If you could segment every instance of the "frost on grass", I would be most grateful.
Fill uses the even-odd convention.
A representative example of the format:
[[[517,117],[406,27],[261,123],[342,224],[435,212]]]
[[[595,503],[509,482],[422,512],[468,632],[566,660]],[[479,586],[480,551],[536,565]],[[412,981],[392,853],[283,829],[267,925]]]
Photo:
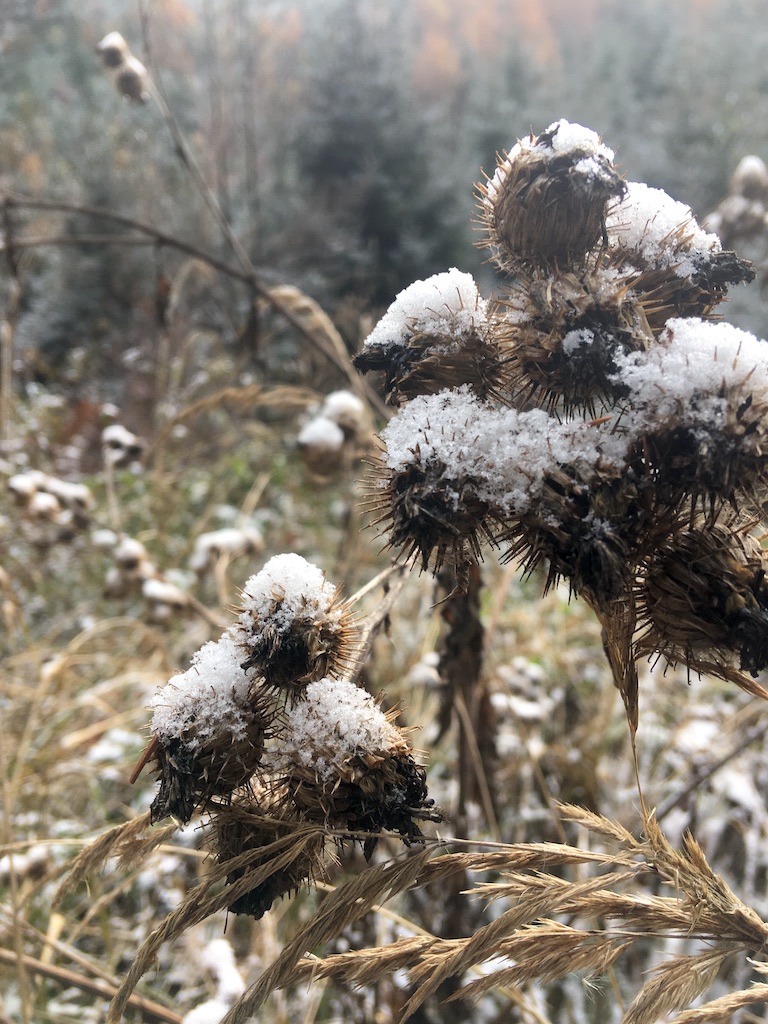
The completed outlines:
[[[365,349],[378,347],[384,349],[405,345],[413,335],[421,334],[439,337],[452,338],[456,344],[485,324],[487,316],[487,303],[479,294],[477,286],[471,275],[453,268],[426,279],[414,282],[399,294],[366,340]]]
[[[387,718],[370,694],[353,683],[331,678],[325,678],[307,685],[303,699],[291,709],[275,748],[275,766],[277,770],[290,770],[298,764],[313,769],[322,781],[345,776],[347,763],[354,757],[385,756],[403,746],[403,735]]]
[[[188,670],[173,677],[152,700],[150,706],[153,710],[151,730],[165,748],[175,739],[182,739],[190,752],[194,753],[209,743],[227,739],[238,740],[244,738],[248,727],[250,676],[240,667],[244,656],[230,633],[226,631],[219,640],[206,643],[194,656]]]

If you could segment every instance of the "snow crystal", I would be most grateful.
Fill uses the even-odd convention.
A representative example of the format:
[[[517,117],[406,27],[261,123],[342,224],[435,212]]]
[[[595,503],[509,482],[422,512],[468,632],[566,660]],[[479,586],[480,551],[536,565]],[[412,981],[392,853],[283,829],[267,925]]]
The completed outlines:
[[[307,621],[327,619],[336,594],[336,588],[327,580],[320,569],[295,553],[276,555],[268,561],[261,571],[246,582],[243,592],[243,604],[239,622],[242,631],[248,633],[265,625],[267,621],[281,630],[288,630],[296,620]],[[342,611],[338,608],[332,615],[340,617]]]
[[[559,465],[612,465],[618,468],[624,464],[627,444],[625,439],[585,424],[561,423],[540,408],[523,412],[489,405],[478,399],[466,385],[458,389],[415,398],[391,420],[380,436],[386,447],[384,462],[395,473],[415,464],[441,463],[446,486],[453,480],[472,478],[477,497],[508,514],[521,514],[528,510],[540,492],[546,475]],[[458,487],[454,497],[459,500]]]
[[[344,441],[344,434],[342,429],[335,420],[325,415],[319,415],[308,421],[298,435],[297,442],[300,446],[323,448],[332,451],[337,451],[342,448]]]
[[[229,632],[225,632],[218,641],[209,642],[196,652],[188,670],[175,676],[155,695],[150,704],[153,714],[151,731],[166,746],[173,738],[183,738],[190,750],[195,751],[207,742],[227,736],[235,740],[243,738],[247,727],[248,697],[251,681],[249,676],[241,667],[243,652]]]
[[[412,335],[421,333],[452,337],[457,340],[485,324],[487,317],[487,302],[479,294],[477,286],[471,275],[453,268],[448,271],[415,282],[399,293],[385,314],[366,340],[365,347],[377,346],[387,348],[405,344]]]
[[[630,393],[628,400],[632,413],[630,428],[641,432],[650,428],[654,423],[674,415],[683,415],[691,422],[699,422],[711,426],[722,420],[724,409],[723,389],[741,388],[762,404],[768,402],[768,345],[751,334],[724,322],[710,322],[695,318],[668,320],[660,344],[645,352],[616,355],[618,371],[612,378],[628,386]]]
[[[646,264],[661,269],[672,268],[679,277],[690,276],[697,271],[696,260],[720,252],[722,248],[719,237],[703,230],[696,221],[689,206],[675,200],[662,190],[651,187],[643,183],[628,182],[626,196],[610,210],[606,219],[606,228],[611,245],[639,255]]]
[[[402,745],[402,734],[386,717],[371,695],[353,683],[327,677],[307,685],[304,698],[293,706],[288,713],[285,728],[275,745],[275,767],[277,771],[290,769],[291,765],[298,764],[315,769],[323,782],[333,778],[353,756],[369,753],[385,754]]]
[[[562,341],[561,346],[564,355],[571,356],[578,349],[591,344],[594,340],[594,333],[589,329],[583,328],[570,331],[565,335]]]

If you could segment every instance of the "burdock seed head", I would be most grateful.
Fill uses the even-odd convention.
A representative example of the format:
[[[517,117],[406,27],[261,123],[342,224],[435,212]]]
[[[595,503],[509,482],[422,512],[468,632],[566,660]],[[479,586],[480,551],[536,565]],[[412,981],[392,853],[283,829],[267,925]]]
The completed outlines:
[[[290,845],[270,854],[267,849],[272,843],[289,838],[303,823],[280,795],[260,790],[254,796],[244,795],[219,811],[213,823],[213,843],[218,862],[224,864],[237,858],[242,862],[227,875],[227,882],[230,886],[256,870],[262,869],[278,856],[283,863],[252,888],[234,899],[228,908],[231,913],[248,915],[259,920],[271,907],[275,900],[292,893],[324,876],[323,861],[325,838],[321,833],[303,837],[295,845],[295,856],[286,860],[285,854],[290,851]],[[242,865],[243,856],[250,851],[253,855]]]
[[[245,786],[258,770],[273,714],[250,673],[241,668],[241,653],[229,631],[217,641],[206,644],[196,653],[188,670],[172,678],[152,700],[153,715],[151,729],[155,742],[154,751],[160,778],[159,791],[152,805],[153,821],[171,815],[188,822],[197,808],[205,806],[212,797],[227,798],[238,787]]]
[[[489,322],[487,304],[481,296],[471,275],[452,269],[411,285],[399,294],[367,339],[363,350],[354,359],[355,367],[362,372],[381,371],[385,374],[385,396],[395,406],[418,395],[431,394],[467,383],[480,395],[497,394],[501,364]]]
[[[670,320],[657,345],[645,352],[621,356],[616,377],[628,396],[621,423],[636,446],[635,468],[652,479],[658,499],[671,505],[691,498],[695,504],[717,508],[726,503],[753,502],[768,482],[766,459],[768,452],[768,344],[726,323],[713,323],[694,318]]]
[[[396,831],[408,841],[422,835],[415,820],[436,816],[427,798],[426,771],[415,762],[411,746],[406,736],[366,691],[350,682],[326,678],[308,685],[302,699],[294,704],[275,743],[273,770],[283,779],[284,785],[298,811],[309,820],[352,831],[377,832],[383,829]]]
[[[614,268],[597,265],[567,272],[539,271],[519,278],[501,302],[496,333],[505,360],[506,372],[512,392],[551,410],[569,413],[579,406],[595,413],[596,407],[622,396],[622,390],[612,378],[618,354],[644,350],[653,339],[642,309],[635,300],[626,277]]]
[[[640,183],[630,182],[624,199],[610,207],[606,223],[609,259],[626,274],[630,274],[631,286],[653,332],[659,333],[669,317],[690,316],[705,316],[725,297],[729,285],[753,280],[755,273],[750,263],[723,249],[719,237],[700,228],[689,207],[673,199],[663,191]]]
[[[326,580],[321,570],[295,553],[277,555],[269,560],[261,571],[248,580],[243,590],[238,623],[232,631],[240,647],[240,660],[244,669],[263,678],[265,685],[281,691],[288,696],[296,696],[309,681],[320,678],[328,672],[341,670],[353,652],[355,629],[349,610],[341,600],[339,590]]]
[[[480,221],[486,235],[481,243],[490,249],[497,264],[505,271],[515,273],[529,266],[569,267],[597,244],[603,236],[607,204],[624,193],[625,185],[613,165],[614,154],[593,131],[563,119],[553,123],[543,133],[519,141],[508,154],[499,158],[495,174],[486,183],[478,185]]]
[[[659,653],[672,663],[684,662],[694,666],[702,661],[726,667],[737,659],[740,670],[755,675],[768,666],[768,560],[760,544],[746,526],[730,516],[715,523],[701,521],[688,529],[675,532],[654,552],[640,581],[638,604],[640,621],[645,627],[638,646],[640,655]]]
[[[386,450],[382,453],[378,497],[381,521],[387,523],[392,546],[420,553],[425,568],[431,558],[436,569],[449,553],[459,562],[478,558],[483,537],[493,542],[499,535],[507,537],[512,526],[526,517],[539,515],[556,524],[562,495],[552,481],[563,472],[580,493],[594,477],[620,477],[626,466],[627,444],[625,437],[586,423],[563,423],[539,408],[523,412],[484,403],[464,388],[413,400],[392,419],[381,435]],[[557,493],[552,510],[547,505],[551,483]],[[591,505],[578,502],[579,515],[587,515]],[[571,483],[563,506],[571,511]]]

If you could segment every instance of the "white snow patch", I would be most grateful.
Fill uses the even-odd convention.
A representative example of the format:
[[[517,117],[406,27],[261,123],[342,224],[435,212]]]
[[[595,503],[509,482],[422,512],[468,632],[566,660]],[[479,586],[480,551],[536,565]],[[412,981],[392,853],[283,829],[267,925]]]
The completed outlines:
[[[721,422],[725,411],[724,399],[719,396],[723,389],[743,389],[744,398],[751,394],[758,403],[768,403],[768,345],[751,334],[724,322],[710,322],[695,318],[669,319],[659,344],[647,351],[616,355],[617,371],[613,378],[629,387],[630,418],[625,420],[631,432],[644,432],[657,423],[673,415],[692,425],[699,423],[711,429]]]
[[[151,731],[165,747],[173,738],[182,738],[191,751],[195,751],[208,742],[227,736],[235,740],[243,738],[247,729],[249,708],[248,700],[251,678],[240,666],[244,658],[243,652],[229,632],[225,632],[219,640],[206,643],[194,656],[188,670],[175,676],[154,696],[149,705],[153,712]]]
[[[675,200],[662,190],[651,187],[643,183],[629,182],[624,199],[609,210],[606,220],[606,228],[611,246],[638,254],[646,264],[661,269],[672,268],[679,277],[691,276],[697,270],[696,260],[723,251],[719,237],[703,230],[698,224],[690,208],[684,204]]]
[[[286,553],[272,557],[259,573],[251,577],[246,583],[242,594],[243,603],[238,630],[250,636],[269,622],[281,630],[288,630],[295,621],[313,622],[318,620],[341,619],[341,608],[331,610],[337,589],[327,580],[320,569],[295,553]]]
[[[420,333],[451,337],[457,342],[483,326],[487,320],[487,302],[480,295],[472,275],[453,269],[415,282],[399,293],[387,311],[366,340],[365,348],[376,346],[383,348],[404,345],[412,335]]]
[[[477,497],[509,515],[526,513],[540,493],[546,474],[558,466],[624,466],[628,442],[619,436],[586,424],[560,422],[541,409],[520,412],[487,404],[478,399],[466,385],[458,389],[415,398],[394,417],[380,435],[387,449],[383,457],[385,465],[395,473],[411,465],[442,464],[445,482],[472,477]],[[456,489],[455,498],[458,504],[459,493]]]
[[[307,685],[304,698],[293,706],[288,713],[284,729],[275,744],[275,767],[278,771],[287,769],[296,764],[314,768],[323,782],[333,778],[353,756],[369,753],[384,755],[402,744],[402,734],[386,717],[371,695],[353,683],[327,677]]]

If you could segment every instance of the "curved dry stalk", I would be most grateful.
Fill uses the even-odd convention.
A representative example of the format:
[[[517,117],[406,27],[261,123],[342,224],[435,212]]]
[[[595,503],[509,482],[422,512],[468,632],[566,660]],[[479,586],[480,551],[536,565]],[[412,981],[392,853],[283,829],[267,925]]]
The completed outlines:
[[[315,826],[299,825],[295,831],[255,851],[249,850],[222,863],[212,865],[201,883],[189,891],[182,902],[142,944],[109,1008],[106,1020],[108,1024],[120,1024],[129,999],[142,977],[152,965],[157,952],[164,942],[170,941],[213,914],[228,907],[241,896],[257,887],[273,874],[279,872],[298,859],[307,847],[323,830]],[[239,870],[249,868],[256,857],[259,862],[257,866],[245,872],[222,890],[211,892],[222,879]]]
[[[319,909],[242,998],[223,1018],[221,1024],[244,1024],[259,1008],[274,989],[282,988],[293,979],[298,964],[307,949],[311,949],[342,932],[345,928],[365,915],[379,902],[414,885],[425,862],[434,853],[429,848],[415,853],[411,852],[393,861],[369,868],[338,888],[323,901]],[[116,1017],[113,1024],[119,1024]]]
[[[26,971],[59,982],[66,987],[73,987],[92,993],[105,999],[109,999],[116,993],[116,986],[103,980],[88,978],[74,971],[43,962],[31,956],[24,954],[18,960]],[[142,995],[132,994],[127,1005],[133,1010],[138,1010],[147,1021],[156,1021],[162,1024],[181,1024],[182,1017],[170,1009]],[[15,954],[0,948],[0,963],[14,964],[18,961]]]

